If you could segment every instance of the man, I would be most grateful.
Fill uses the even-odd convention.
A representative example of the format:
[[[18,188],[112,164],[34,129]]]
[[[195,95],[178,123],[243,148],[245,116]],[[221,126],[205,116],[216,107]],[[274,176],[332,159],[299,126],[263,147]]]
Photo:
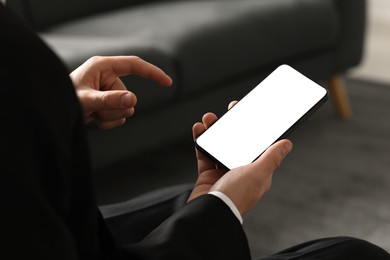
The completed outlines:
[[[136,57],[93,57],[68,76],[66,68],[49,48],[15,16],[0,3],[0,83],[2,99],[1,105],[1,170],[0,179],[2,255],[17,259],[33,258],[42,259],[250,259],[250,252],[241,223],[241,216],[251,209],[270,187],[273,172],[292,148],[291,141],[283,140],[272,146],[254,163],[226,172],[216,167],[214,163],[197,151],[198,179],[188,198],[188,203],[166,216],[141,239],[120,244],[112,227],[121,224],[122,218],[103,219],[97,207],[91,176],[89,153],[83,123],[94,121],[102,128],[120,127],[133,112],[137,97],[126,89],[119,77],[128,74],[149,78],[164,86],[168,86],[173,82],[162,70]],[[338,237],[309,242],[284,251],[269,258],[328,258],[337,259],[362,257],[377,259],[389,257],[385,251],[365,241],[344,237]],[[216,120],[216,116],[209,112],[193,128],[194,139]],[[128,203],[123,215],[131,219],[134,214]],[[129,236],[138,230],[125,229]],[[139,225],[144,225],[145,220],[141,220]]]

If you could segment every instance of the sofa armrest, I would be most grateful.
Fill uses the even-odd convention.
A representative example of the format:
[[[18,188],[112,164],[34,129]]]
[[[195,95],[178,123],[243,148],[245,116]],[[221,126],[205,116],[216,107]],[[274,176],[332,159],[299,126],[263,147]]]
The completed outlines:
[[[335,1],[340,14],[340,25],[341,23],[339,43],[336,52],[335,63],[335,71],[340,73],[351,67],[359,64],[362,59],[364,44],[366,20],[366,0],[339,0]]]

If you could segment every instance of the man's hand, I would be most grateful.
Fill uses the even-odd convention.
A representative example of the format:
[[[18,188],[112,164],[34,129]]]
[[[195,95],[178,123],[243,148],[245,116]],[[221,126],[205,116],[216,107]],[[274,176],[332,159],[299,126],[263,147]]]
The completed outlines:
[[[288,140],[281,140],[270,147],[253,163],[228,171],[218,168],[215,163],[196,149],[196,155],[198,163],[198,179],[188,201],[211,191],[220,191],[230,198],[242,215],[249,211],[261,198],[269,189],[271,185],[273,172],[278,168],[284,157],[292,150],[292,143]],[[195,139],[204,131],[214,123],[217,119],[216,115],[207,112],[202,119],[202,123],[196,123],[193,127],[193,135]],[[233,106],[237,102],[232,102],[229,107]]]
[[[94,120],[100,128],[105,129],[113,128],[124,124],[126,119],[134,114],[134,107],[137,101],[136,96],[126,88],[119,77],[131,74],[149,79],[163,86],[170,86],[173,80],[168,76],[159,68],[135,56],[114,56],[112,57],[92,57],[70,74],[73,83],[82,106],[84,113],[85,122],[88,123]]]

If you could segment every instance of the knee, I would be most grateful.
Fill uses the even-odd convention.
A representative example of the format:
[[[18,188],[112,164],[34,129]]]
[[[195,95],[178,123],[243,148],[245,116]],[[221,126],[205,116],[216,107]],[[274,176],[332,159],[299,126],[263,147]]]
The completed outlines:
[[[335,240],[339,240],[334,246],[333,250],[330,250],[330,254],[337,254],[339,259],[390,259],[390,256],[388,252],[382,248],[368,241],[362,239],[351,237],[340,237]]]

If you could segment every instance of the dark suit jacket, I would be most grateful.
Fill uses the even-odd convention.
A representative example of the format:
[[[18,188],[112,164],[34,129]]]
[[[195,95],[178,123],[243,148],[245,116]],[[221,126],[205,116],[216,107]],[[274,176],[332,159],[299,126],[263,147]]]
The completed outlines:
[[[0,223],[1,255],[9,256],[13,259],[190,259],[250,259],[246,237],[240,224],[227,206],[217,198],[210,195],[202,196],[175,213],[153,231],[142,241],[120,247],[116,246],[97,208],[91,177],[90,159],[81,110],[66,68],[51,50],[27,26],[0,4],[0,78],[1,98],[0,105],[1,139],[0,193],[1,219]]]

